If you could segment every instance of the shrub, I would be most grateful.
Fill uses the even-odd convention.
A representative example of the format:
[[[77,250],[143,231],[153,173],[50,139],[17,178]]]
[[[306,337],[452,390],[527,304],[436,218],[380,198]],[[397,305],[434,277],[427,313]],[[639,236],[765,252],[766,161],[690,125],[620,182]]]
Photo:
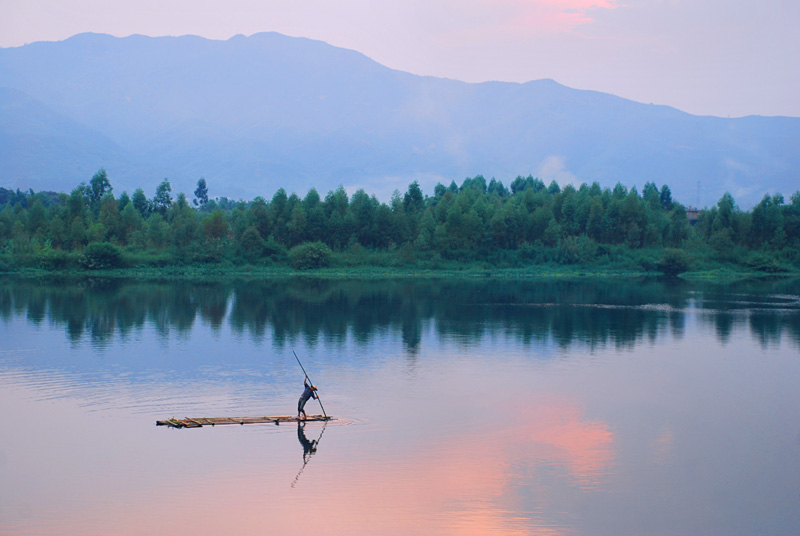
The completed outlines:
[[[332,251],[326,244],[319,242],[306,242],[292,248],[288,254],[288,259],[291,266],[296,269],[301,270],[321,268],[331,265]]]
[[[186,248],[186,257],[193,263],[221,263],[225,258],[228,247],[228,242],[221,239],[215,239],[205,238],[200,241],[195,241]]]
[[[286,257],[287,253],[286,247],[276,241],[274,237],[270,235],[264,244],[264,255],[268,258],[274,261],[278,261],[282,260]]]
[[[262,258],[264,254],[265,245],[265,241],[258,231],[255,226],[249,226],[244,232],[240,240],[240,254],[245,260],[251,263],[256,262]]]
[[[37,257],[39,268],[46,270],[59,270],[73,268],[77,266],[78,255],[60,250],[54,250],[49,248],[39,253]]]
[[[118,247],[112,244],[105,242],[97,242],[89,244],[80,260],[81,265],[85,268],[90,270],[95,269],[110,269],[122,267],[123,263],[122,253]]]
[[[746,266],[754,271],[770,273],[784,273],[790,271],[787,267],[782,265],[775,257],[762,253],[752,253],[747,259],[745,263]]]
[[[675,276],[688,270],[690,262],[688,255],[683,250],[677,249],[666,249],[662,260],[657,264],[657,268],[666,275]]]
[[[590,238],[585,235],[578,236],[580,237],[572,236],[564,237],[558,241],[556,252],[558,262],[562,264],[588,264],[595,258],[597,251],[597,244]]]

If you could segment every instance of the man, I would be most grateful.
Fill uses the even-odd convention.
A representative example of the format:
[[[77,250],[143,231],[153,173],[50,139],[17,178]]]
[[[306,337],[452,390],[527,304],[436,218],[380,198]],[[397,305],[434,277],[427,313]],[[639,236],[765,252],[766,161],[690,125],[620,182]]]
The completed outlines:
[[[304,410],[304,407],[309,398],[317,399],[317,393],[316,395],[317,387],[310,384],[308,377],[307,375],[304,380],[304,390],[299,400],[298,405],[298,412],[297,419],[300,420],[301,413],[304,421],[307,416]]]

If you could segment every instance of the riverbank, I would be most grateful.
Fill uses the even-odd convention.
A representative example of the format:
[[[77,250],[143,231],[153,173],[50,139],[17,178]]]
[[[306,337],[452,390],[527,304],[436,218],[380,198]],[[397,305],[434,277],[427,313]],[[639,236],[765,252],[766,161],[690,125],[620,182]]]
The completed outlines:
[[[304,270],[297,270],[287,266],[275,266],[197,265],[103,269],[92,270],[80,269],[51,270],[38,268],[23,268],[0,271],[0,275],[31,277],[66,277],[70,278],[97,277],[152,279],[222,280],[229,279],[274,279],[305,278],[338,280],[357,279],[369,280],[392,279],[570,279],[667,277],[663,272],[636,270],[612,269],[597,267],[534,266],[520,268],[496,268],[479,265],[439,268],[359,266],[349,267],[333,267]],[[800,272],[773,273],[764,271],[749,271],[726,267],[718,267],[710,270],[684,272],[676,277],[687,280],[713,280],[726,281],[767,278],[800,278]]]

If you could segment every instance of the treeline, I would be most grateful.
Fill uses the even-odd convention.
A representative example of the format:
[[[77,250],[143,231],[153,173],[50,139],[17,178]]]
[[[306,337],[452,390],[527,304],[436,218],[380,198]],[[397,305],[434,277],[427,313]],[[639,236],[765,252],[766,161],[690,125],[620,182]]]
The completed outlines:
[[[0,260],[8,270],[19,267],[62,268],[103,268],[221,263],[259,265],[288,264],[298,269],[337,265],[419,266],[427,268],[462,266],[465,262],[493,268],[556,264],[676,272],[729,265],[767,272],[796,271],[800,268],[800,192],[795,193],[788,204],[780,194],[765,197],[750,211],[739,210],[731,194],[725,194],[714,207],[687,214],[687,208],[672,198],[669,186],[646,183],[641,192],[618,183],[614,188],[602,188],[598,183],[560,186],[531,177],[518,177],[507,187],[500,181],[477,176],[448,186],[438,183],[430,197],[414,181],[404,194],[396,191],[387,205],[361,189],[350,195],[341,187],[322,196],[313,188],[302,197],[281,188],[268,200],[259,196],[249,202],[209,198],[206,179],[199,180],[191,202],[183,192],[174,197],[169,180],[165,178],[150,199],[142,189],[116,196],[106,172],[101,169],[89,180],[68,193],[10,191],[0,187]]]

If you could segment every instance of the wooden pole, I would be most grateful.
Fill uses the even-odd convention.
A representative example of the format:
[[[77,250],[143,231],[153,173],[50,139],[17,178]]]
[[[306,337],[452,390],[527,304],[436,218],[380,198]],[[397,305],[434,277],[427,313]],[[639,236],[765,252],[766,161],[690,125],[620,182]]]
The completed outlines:
[[[309,381],[313,386],[313,382],[310,379],[307,373],[294,350],[293,349],[293,353],[305,376]],[[316,396],[316,397],[320,405],[323,412],[324,417],[327,419],[327,415],[322,404],[321,400],[319,396],[319,393],[317,391]]]

